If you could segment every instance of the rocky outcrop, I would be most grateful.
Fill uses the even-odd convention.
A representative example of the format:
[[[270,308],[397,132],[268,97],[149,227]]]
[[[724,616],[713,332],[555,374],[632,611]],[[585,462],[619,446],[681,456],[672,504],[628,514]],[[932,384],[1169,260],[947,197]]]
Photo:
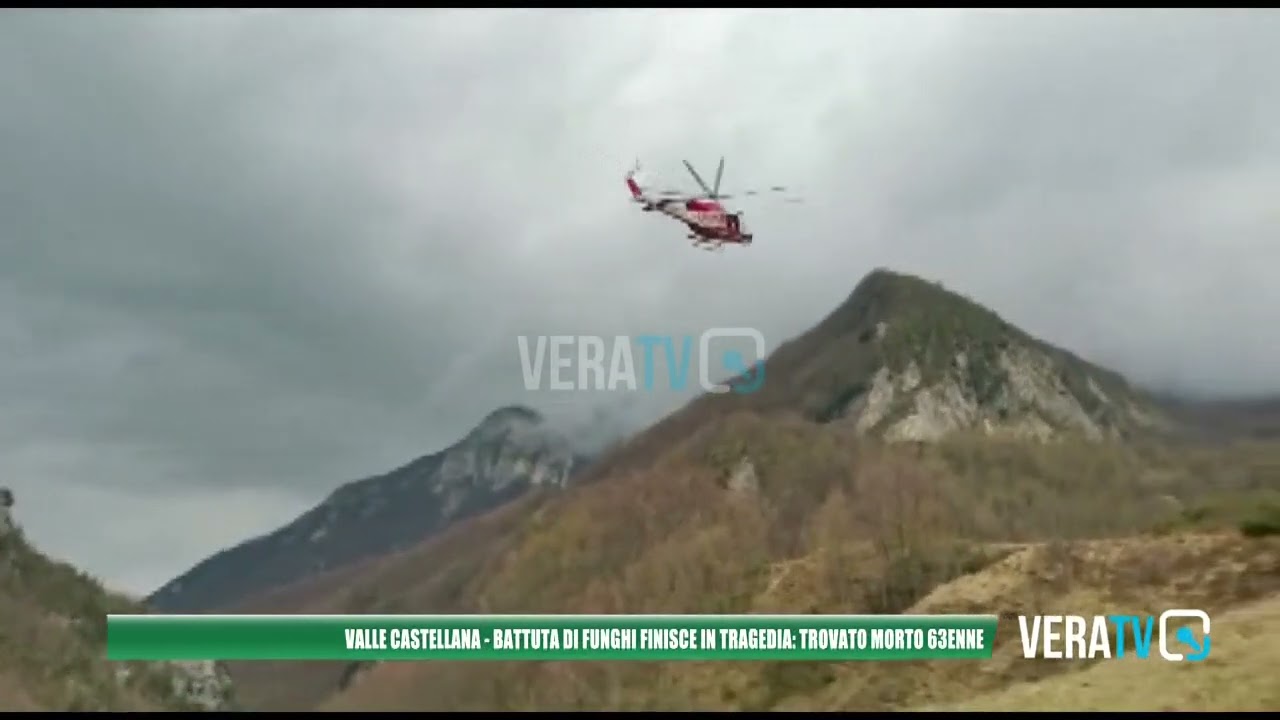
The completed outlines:
[[[115,667],[115,680],[119,687],[140,686],[153,688],[166,695],[166,704],[174,708],[215,712],[238,709],[234,697],[233,682],[225,667],[220,663],[212,661],[168,661],[150,663],[134,662],[118,663]]]
[[[735,492],[751,494],[758,493],[760,488],[758,476],[753,462],[745,456],[734,469],[727,480],[728,489]]]
[[[172,690],[174,694],[182,703],[204,710],[213,711],[229,709],[233,707],[232,681],[225,668],[219,663],[211,661],[186,661],[168,663],[173,672]]]
[[[389,473],[344,485],[313,509],[286,526],[211,557],[158,590],[146,600],[151,607],[169,612],[192,612],[227,606],[247,597],[343,565],[410,546],[464,518],[483,512],[509,501],[535,487],[563,488],[585,462],[567,438],[549,426],[537,412],[523,407],[505,407],[491,413],[461,441],[443,451],[423,457]]]

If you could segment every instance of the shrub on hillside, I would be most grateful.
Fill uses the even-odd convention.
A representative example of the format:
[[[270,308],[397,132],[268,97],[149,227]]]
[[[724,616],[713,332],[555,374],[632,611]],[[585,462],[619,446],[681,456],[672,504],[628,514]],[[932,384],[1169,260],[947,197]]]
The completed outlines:
[[[1280,535],[1280,507],[1273,505],[1262,505],[1251,516],[1241,521],[1239,525],[1240,532],[1247,537],[1261,537],[1275,535]]]

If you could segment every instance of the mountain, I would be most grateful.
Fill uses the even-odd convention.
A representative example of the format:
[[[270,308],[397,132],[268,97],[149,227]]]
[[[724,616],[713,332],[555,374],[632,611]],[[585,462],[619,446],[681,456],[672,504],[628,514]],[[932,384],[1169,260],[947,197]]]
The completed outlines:
[[[1084,613],[1176,607],[1204,607],[1241,644],[1225,650],[1221,673],[1182,673],[1167,702],[1219,709],[1264,709],[1276,696],[1255,678],[1275,659],[1273,638],[1249,635],[1258,614],[1280,605],[1280,444],[1194,446],[1163,431],[1169,420],[1123,378],[1011,327],[990,311],[918,278],[878,270],[860,282],[847,301],[809,331],[778,348],[768,359],[761,392],[702,396],[600,457],[562,494],[530,494],[461,522],[403,552],[341,568],[245,601],[236,611],[284,613],[797,613],[999,612]],[[238,694],[252,708],[327,710],[774,710],[797,709],[888,710],[930,706],[1075,707],[1102,709],[1141,702],[1073,680],[1089,663],[1022,661],[1015,627],[1001,620],[996,661],[979,672],[964,663],[230,663]],[[1026,687],[1040,681],[1065,683],[1074,697],[1038,697]],[[1247,689],[1227,696],[1211,690],[1236,684]]]
[[[67,564],[50,559],[33,547],[12,515],[12,494],[0,487],[0,711],[51,711],[226,710],[235,708],[232,686],[223,666],[213,663],[115,663],[105,660],[106,617],[107,613],[141,613],[141,604],[106,590],[96,581]]]
[[[817,422],[847,422],[889,440],[934,440],[953,431],[971,429],[1045,439],[1066,432],[1091,438],[1118,437],[1162,426],[1158,408],[1121,376],[1019,330],[992,311],[931,281],[880,269],[863,279],[844,303],[810,331],[778,350],[767,366],[769,387]]]
[[[989,309],[932,281],[878,268],[859,281],[847,299],[811,329],[779,346],[765,361],[765,382],[756,393],[701,396],[599,460],[586,474],[593,479],[644,463],[665,447],[728,412],[792,413],[813,422],[852,427],[859,433],[890,441],[935,441],[955,431],[1046,440],[1071,436],[1095,440],[1168,434],[1173,421],[1157,402],[1120,375],[1020,330]]]
[[[380,556],[410,546],[462,519],[502,504],[534,488],[563,488],[585,462],[567,438],[549,426],[538,412],[524,407],[505,407],[491,413],[461,441],[442,451],[422,457],[394,471],[343,485],[320,504],[282,528],[212,556],[157,590],[146,601],[150,607],[166,612],[195,612],[209,610],[361,559]]]

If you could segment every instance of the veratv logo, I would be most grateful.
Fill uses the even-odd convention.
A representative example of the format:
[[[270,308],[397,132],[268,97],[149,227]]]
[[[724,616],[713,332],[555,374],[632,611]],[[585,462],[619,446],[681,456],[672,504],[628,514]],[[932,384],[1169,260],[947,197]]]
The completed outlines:
[[[618,336],[608,339],[598,336],[518,336],[518,345],[526,390],[543,389],[544,368],[550,355],[548,389],[555,391],[591,390],[655,390],[657,386],[657,361],[661,350],[668,376],[667,387],[678,392],[687,387],[694,348],[694,336]],[[764,382],[765,341],[761,332],[748,328],[714,328],[701,333],[697,344],[699,385],[708,392],[748,394],[758,391]],[[712,348],[714,344],[724,345],[732,341],[747,342],[754,360],[748,362],[741,349],[724,347],[717,352]],[[636,345],[642,360],[643,381],[637,380]],[[732,384],[713,380],[713,374],[737,378]],[[719,357],[719,363],[712,363],[713,357]]]
[[[1139,660],[1149,658],[1151,639],[1158,622],[1152,616],[1122,615],[1094,616],[1018,616],[1024,658],[1069,659],[1113,658],[1123,658],[1130,649]],[[1158,620],[1160,654],[1167,662],[1203,661],[1210,653],[1210,618],[1204,611],[1193,609],[1172,609],[1162,613]],[[1199,623],[1203,640],[1198,642],[1191,625],[1181,625],[1171,632],[1171,622],[1178,619],[1190,619]],[[1191,653],[1174,652],[1173,640],[1189,649]]]

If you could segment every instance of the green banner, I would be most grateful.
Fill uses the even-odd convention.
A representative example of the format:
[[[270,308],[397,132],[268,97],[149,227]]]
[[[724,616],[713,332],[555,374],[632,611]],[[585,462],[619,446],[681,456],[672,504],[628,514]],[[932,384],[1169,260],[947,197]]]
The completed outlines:
[[[990,659],[998,620],[994,615],[483,615],[414,615],[392,616],[354,615],[109,615],[107,654],[109,660],[580,660],[584,661],[769,660],[822,661],[956,659]]]

